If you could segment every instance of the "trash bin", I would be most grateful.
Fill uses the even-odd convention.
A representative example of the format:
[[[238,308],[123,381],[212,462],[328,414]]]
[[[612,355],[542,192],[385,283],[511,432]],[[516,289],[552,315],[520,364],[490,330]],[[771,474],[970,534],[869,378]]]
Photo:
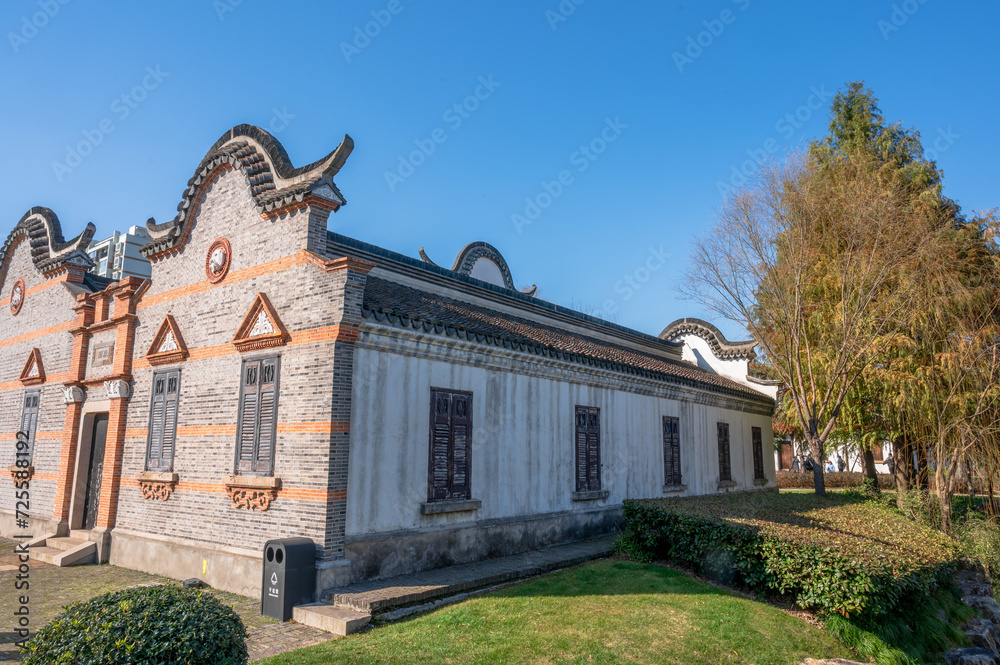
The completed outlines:
[[[266,542],[263,553],[263,574],[261,594],[261,613],[281,621],[288,621],[292,616],[294,606],[313,602],[316,572],[316,545],[310,538],[286,538]]]

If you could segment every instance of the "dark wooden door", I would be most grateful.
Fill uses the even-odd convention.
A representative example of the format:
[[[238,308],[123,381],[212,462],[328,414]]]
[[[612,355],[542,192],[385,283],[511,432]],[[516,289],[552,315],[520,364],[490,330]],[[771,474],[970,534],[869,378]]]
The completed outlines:
[[[792,442],[790,441],[781,445],[780,464],[782,470],[789,470],[792,468],[794,459],[793,446]]]
[[[84,520],[83,529],[90,530],[96,526],[102,477],[108,420],[108,414],[97,414],[94,419],[93,430],[87,478],[86,493],[84,507]]]

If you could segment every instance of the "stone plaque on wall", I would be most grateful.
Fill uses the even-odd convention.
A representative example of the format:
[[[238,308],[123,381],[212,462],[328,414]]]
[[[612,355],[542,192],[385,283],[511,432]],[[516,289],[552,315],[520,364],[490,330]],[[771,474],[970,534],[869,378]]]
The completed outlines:
[[[110,365],[113,363],[114,351],[114,342],[97,345],[93,348],[92,364],[91,362],[92,367],[100,367]]]

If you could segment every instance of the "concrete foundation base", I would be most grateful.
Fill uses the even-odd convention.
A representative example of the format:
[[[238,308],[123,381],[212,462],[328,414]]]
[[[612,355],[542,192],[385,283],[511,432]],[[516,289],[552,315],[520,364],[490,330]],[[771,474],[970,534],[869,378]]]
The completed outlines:
[[[176,579],[198,578],[214,588],[260,599],[262,576],[262,556],[261,552],[211,545],[201,545],[188,541],[150,534],[115,529],[111,532],[110,563],[116,565]]]
[[[372,579],[381,579],[459,564],[512,555],[553,546],[597,537],[613,531],[622,524],[622,507],[618,505],[582,511],[570,511],[486,521],[471,524],[348,538],[346,545],[347,558],[351,563],[351,583]]]
[[[69,532],[66,524],[54,519],[47,519],[29,516],[27,529],[18,527],[16,523],[16,512],[9,510],[0,510],[0,537],[12,539],[16,536],[29,534],[35,538],[50,533],[61,535],[65,535]]]

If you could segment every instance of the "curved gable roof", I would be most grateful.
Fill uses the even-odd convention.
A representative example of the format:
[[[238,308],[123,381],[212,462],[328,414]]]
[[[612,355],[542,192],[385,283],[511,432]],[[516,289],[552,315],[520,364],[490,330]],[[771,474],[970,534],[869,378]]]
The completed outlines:
[[[5,277],[8,260],[14,249],[23,239],[28,238],[32,262],[37,271],[42,274],[58,269],[70,262],[88,270],[93,265],[86,252],[97,228],[89,222],[83,232],[69,241],[65,240],[58,217],[53,211],[45,207],[36,206],[27,211],[8,236],[0,252],[0,287]]]
[[[256,208],[261,215],[275,214],[284,208],[303,202],[308,197],[330,209],[337,210],[346,202],[333,180],[353,150],[354,142],[347,134],[338,147],[321,159],[302,167],[294,168],[285,149],[277,139],[261,128],[245,124],[234,127],[226,132],[214,143],[200,163],[182,195],[177,215],[172,221],[157,225],[152,219],[145,224],[153,240],[142,248],[141,252],[148,258],[182,248],[186,240],[189,229],[189,216],[197,207],[197,199],[203,187],[214,179],[217,170],[226,167],[237,169],[244,175]]]
[[[675,341],[680,337],[687,334],[693,334],[707,341],[716,357],[723,359],[742,359],[751,360],[756,357],[754,349],[755,342],[751,340],[732,342],[726,339],[719,329],[709,322],[696,318],[683,318],[670,323],[658,336],[667,341]]]

